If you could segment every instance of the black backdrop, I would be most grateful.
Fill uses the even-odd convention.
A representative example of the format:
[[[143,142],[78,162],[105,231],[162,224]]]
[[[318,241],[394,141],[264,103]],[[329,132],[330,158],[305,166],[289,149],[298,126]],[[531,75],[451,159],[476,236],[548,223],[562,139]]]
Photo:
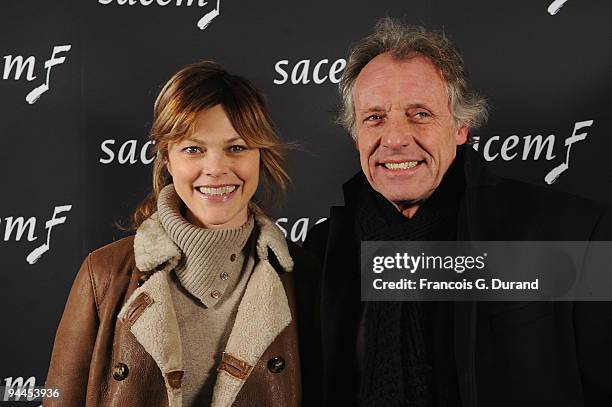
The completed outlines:
[[[489,124],[477,132],[481,140],[478,148],[498,174],[545,186],[545,174],[566,160],[566,139],[572,135],[577,122],[593,121],[575,133],[586,133],[586,138],[572,144],[568,170],[549,186],[605,203],[612,203],[611,122],[607,113],[610,108],[612,51],[611,1],[603,0],[543,0],[497,1],[477,0],[279,1],[220,1],[216,18],[203,30],[197,21],[217,8],[216,1],[186,0],[4,0],[0,6],[0,169],[2,176],[0,208],[0,309],[3,315],[0,355],[0,385],[11,384],[21,377],[43,385],[55,331],[70,285],[84,256],[95,248],[125,235],[112,225],[118,219],[125,219],[149,189],[150,173],[145,145],[155,96],[160,86],[183,65],[205,58],[216,59],[230,71],[247,77],[266,93],[283,139],[298,142],[302,148],[291,153],[288,165],[294,184],[284,205],[272,208],[271,213],[293,241],[303,241],[306,228],[327,215],[329,205],[342,203],[341,184],[358,169],[358,157],[348,135],[333,123],[338,78],[349,44],[370,32],[377,18],[387,15],[442,30],[462,49],[472,84],[489,99],[492,108]],[[49,72],[48,89],[34,101],[32,91],[45,83]],[[35,263],[29,253],[48,243],[48,248]],[[538,154],[537,141],[545,143]]]

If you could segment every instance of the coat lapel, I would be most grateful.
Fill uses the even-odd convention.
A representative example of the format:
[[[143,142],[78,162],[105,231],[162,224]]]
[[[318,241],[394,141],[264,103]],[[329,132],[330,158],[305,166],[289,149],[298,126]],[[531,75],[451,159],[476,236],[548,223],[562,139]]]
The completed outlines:
[[[291,312],[282,282],[277,272],[268,262],[268,253],[272,251],[283,269],[290,272],[293,268],[293,262],[289,254],[285,239],[279,229],[265,217],[255,216],[260,232],[256,248],[258,261],[249,280],[242,300],[239,305],[235,322],[226,345],[213,393],[212,407],[222,407],[231,406],[243,385],[248,378],[258,360],[279,334],[288,326],[292,319]]]
[[[352,231],[351,218],[344,207],[332,207],[330,211],[329,236],[327,240],[326,255],[324,261],[321,288],[321,320],[321,329],[322,351],[324,362],[324,391],[327,396],[333,395],[326,402],[337,401],[344,396],[336,397],[340,394],[350,394],[351,402],[356,399],[359,372],[355,355],[356,343],[359,321],[361,317],[363,304],[360,298],[359,245],[353,242],[351,235]]]
[[[137,231],[134,242],[134,246],[136,265],[139,270],[146,273],[153,272],[150,278],[133,292],[123,306],[118,316],[119,320],[129,329],[138,341],[157,364],[164,378],[170,407],[178,407],[182,405],[181,382],[183,373],[182,348],[178,323],[170,291],[170,273],[180,260],[181,252],[167,235],[155,215],[145,221]]]
[[[231,405],[253,368],[264,352],[274,340],[291,321],[291,313],[283,286],[278,274],[266,260],[261,260],[255,268],[249,281],[242,300],[238,308],[237,316],[225,349],[222,363],[219,369],[216,383],[214,389],[212,403],[212,407],[223,407]]]

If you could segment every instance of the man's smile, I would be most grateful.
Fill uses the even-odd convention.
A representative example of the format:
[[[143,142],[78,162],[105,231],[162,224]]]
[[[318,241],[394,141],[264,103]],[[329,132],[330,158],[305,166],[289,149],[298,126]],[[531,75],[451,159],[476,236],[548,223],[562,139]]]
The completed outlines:
[[[392,170],[403,170],[413,168],[417,166],[421,161],[413,160],[408,160],[410,161],[394,162],[386,162],[379,164],[382,165],[386,168]]]

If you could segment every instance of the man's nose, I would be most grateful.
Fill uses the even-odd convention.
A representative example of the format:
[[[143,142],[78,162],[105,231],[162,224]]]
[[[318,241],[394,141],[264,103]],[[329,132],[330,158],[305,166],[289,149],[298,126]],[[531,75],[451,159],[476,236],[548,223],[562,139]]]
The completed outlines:
[[[207,153],[206,157],[203,160],[203,164],[202,171],[205,175],[214,177],[218,177],[224,175],[228,173],[228,167],[227,158],[223,152],[211,152],[213,151]]]
[[[414,143],[413,130],[405,117],[396,117],[388,119],[387,129],[382,139],[382,145],[387,148],[394,149],[400,149],[408,146]]]

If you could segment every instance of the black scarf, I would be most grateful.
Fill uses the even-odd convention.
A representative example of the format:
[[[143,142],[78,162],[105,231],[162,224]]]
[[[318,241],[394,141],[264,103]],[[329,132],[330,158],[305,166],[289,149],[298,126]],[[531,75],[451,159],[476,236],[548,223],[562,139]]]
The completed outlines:
[[[406,302],[372,302],[366,303],[362,320],[363,338],[363,361],[359,397],[359,406],[376,407],[414,406],[425,407],[445,405],[448,394],[448,385],[440,382],[441,375],[434,375],[434,362],[432,330],[436,323],[433,319],[440,315],[440,303]],[[465,189],[461,156],[459,155],[432,196],[428,198],[411,219],[407,219],[384,197],[372,189],[363,175],[354,204],[354,230],[357,241],[376,240],[405,240],[409,241],[446,240],[456,240],[457,215],[460,201]],[[444,367],[454,369],[454,365]]]

